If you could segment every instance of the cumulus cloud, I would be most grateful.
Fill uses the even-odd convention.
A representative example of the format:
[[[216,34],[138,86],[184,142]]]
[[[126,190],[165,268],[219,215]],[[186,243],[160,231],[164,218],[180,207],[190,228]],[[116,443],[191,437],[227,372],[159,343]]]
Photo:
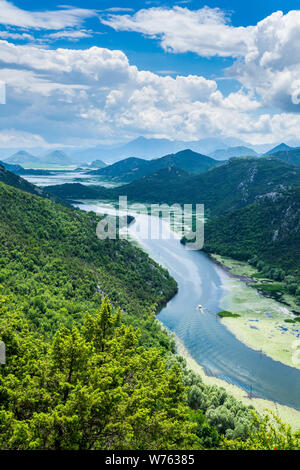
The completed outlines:
[[[9,130],[0,131],[0,148],[25,148],[44,147],[48,147],[47,143],[41,136],[34,134],[13,129],[7,129]]]
[[[276,107],[285,111],[294,112],[300,112],[300,11],[291,11],[285,15],[280,11],[274,13],[257,24],[253,33],[253,45],[252,49],[248,51],[243,60],[238,62],[231,68],[230,73],[234,76],[238,78],[240,82],[249,89],[254,89],[263,99],[265,104]]]
[[[245,90],[240,90],[225,97],[218,88],[216,81],[193,75],[172,77],[141,70],[130,64],[126,55],[120,51],[94,47],[84,50],[39,48],[35,46],[10,44],[6,41],[0,41],[0,79],[7,84],[7,105],[0,106],[0,127],[13,129],[17,132],[41,136],[42,141],[57,142],[73,145],[99,141],[130,138],[140,135],[168,137],[172,139],[193,140],[216,135],[237,137],[253,143],[261,143],[277,140],[279,135],[283,138],[297,138],[297,128],[300,124],[300,116],[285,113],[280,115],[261,114],[261,103],[257,101],[253,95]]]
[[[96,15],[96,11],[86,9],[78,8],[62,7],[58,10],[54,11],[34,11],[34,12],[21,9],[15,6],[13,3],[6,0],[0,0],[0,24],[25,28],[58,30],[70,27],[80,26],[85,19]]]
[[[24,33],[20,33],[9,31],[0,31],[0,39],[8,39],[17,40],[32,41],[34,40],[34,36],[30,35],[32,34]]]
[[[118,31],[135,31],[160,40],[161,45],[164,50],[176,53],[182,53],[191,51],[205,57],[217,56],[226,57],[238,57],[243,56],[248,52],[251,47],[252,39],[252,27],[234,27],[230,25],[229,18],[223,11],[218,8],[213,8],[205,7],[198,10],[192,10],[174,5],[174,8],[157,7],[141,10],[133,15],[119,15],[111,14],[101,18],[102,23],[113,28]]]
[[[176,6],[172,8],[159,7],[140,10],[132,15],[110,15],[101,18],[101,22],[117,30],[139,32],[152,38],[159,40],[163,49],[175,53],[193,52],[205,57],[219,56],[236,58],[236,64],[227,72],[233,77],[237,79],[248,89],[259,94],[265,105],[277,108],[287,112],[300,112],[300,11],[291,11],[285,15],[280,11],[274,13],[254,26],[242,27],[233,27],[230,23],[230,19],[222,10],[205,7],[196,11]]]

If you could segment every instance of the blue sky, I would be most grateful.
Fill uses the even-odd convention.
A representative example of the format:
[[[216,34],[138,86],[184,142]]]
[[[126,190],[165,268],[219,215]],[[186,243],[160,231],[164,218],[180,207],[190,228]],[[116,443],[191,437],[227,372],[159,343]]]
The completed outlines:
[[[142,1],[70,0],[66,7],[61,8],[61,2],[45,1],[41,2],[18,0],[12,1],[0,0],[0,83],[6,86],[6,104],[0,106],[0,147],[19,146],[83,146],[129,140],[139,135],[186,140],[196,140],[206,136],[233,137],[255,144],[281,141],[298,142],[300,119],[300,15],[296,1],[262,1],[243,2],[235,0],[201,1],[180,0],[176,2]]]

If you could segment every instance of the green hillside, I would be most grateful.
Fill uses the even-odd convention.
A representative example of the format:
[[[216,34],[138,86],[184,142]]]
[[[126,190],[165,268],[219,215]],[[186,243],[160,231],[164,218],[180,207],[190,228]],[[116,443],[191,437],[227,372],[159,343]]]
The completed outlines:
[[[176,283],[164,269],[160,267],[141,250],[122,240],[99,241],[96,236],[96,226],[99,218],[94,214],[66,208],[47,200],[0,183],[0,338],[6,345],[8,362],[5,367],[0,368],[0,449],[26,450],[31,449],[63,450],[112,449],[197,449],[223,446],[221,436],[227,436],[226,447],[236,445],[232,439],[242,438],[245,446],[250,429],[257,432],[259,419],[254,423],[250,409],[228,395],[223,388],[204,385],[199,376],[186,369],[184,362],[171,355],[174,343],[161,329],[154,315],[162,304],[176,292]],[[103,298],[106,293],[111,297],[112,305]]]
[[[63,199],[61,199],[52,193],[44,189],[42,189],[28,182],[20,176],[8,171],[5,167],[0,164],[0,182],[4,183],[8,185],[26,192],[32,194],[45,198],[49,199],[55,202],[58,202],[63,205],[70,206],[68,202]]]
[[[95,298],[100,299],[96,291],[103,292],[129,313],[134,314],[142,308],[146,310],[162,304],[176,291],[176,285],[169,275],[140,250],[136,249],[124,240],[113,240],[99,241],[96,235],[97,216],[93,214],[88,215],[78,210],[65,208],[49,201],[25,193],[0,183],[0,232],[1,242],[0,252],[2,272],[0,281],[7,293],[12,292],[22,303],[29,319],[46,329],[62,322],[69,324],[79,319],[89,307],[95,308]]]
[[[130,201],[155,202],[166,202],[173,201],[174,199],[181,190],[181,188],[186,182],[190,181],[190,174],[183,170],[172,166],[157,171],[141,178],[129,184],[110,190],[106,192],[106,197],[114,199],[121,195],[126,195]]]
[[[246,261],[255,256],[271,266],[281,268],[287,273],[300,275],[300,187],[286,192],[273,192],[260,198],[255,203],[208,222],[205,227],[205,250],[216,253]]]
[[[43,188],[48,192],[58,197],[68,199],[104,199],[110,197],[110,190],[100,186],[93,186],[91,185],[87,186],[80,183],[64,183],[66,184],[49,186]]]
[[[88,174],[96,176],[101,176],[110,179],[118,181],[120,180],[125,182],[133,180],[138,178],[144,175],[148,168],[149,162],[143,159],[139,158],[130,157],[119,161],[113,164],[101,169],[89,171]]]
[[[191,173],[198,174],[203,173],[219,163],[216,160],[187,149],[174,154],[167,155],[161,158],[155,159],[149,161],[137,158],[128,158],[120,161],[103,169],[90,172],[93,175],[100,175],[117,181],[126,182],[132,182],[146,175],[148,175],[159,170],[173,166]]]
[[[107,191],[107,198],[116,198],[120,195],[127,195],[129,199],[145,202],[194,203],[205,204],[207,216],[214,217],[245,206],[254,202],[260,196],[272,192],[279,188],[284,189],[300,185],[300,170],[280,160],[272,159],[244,158],[240,159],[232,159],[200,175],[190,177],[185,173],[177,169],[169,170],[162,170],[130,184]]]
[[[80,184],[76,185],[67,184],[44,188],[55,195],[69,199],[84,198],[88,199],[97,198],[117,199],[120,195],[127,196],[129,200],[143,202],[191,204],[195,203],[204,204],[206,208],[206,214],[210,217],[222,215],[229,211],[235,210],[253,203],[261,196],[277,190],[286,190],[293,187],[300,186],[300,169],[275,158],[243,158],[239,159],[232,159],[223,164],[211,169],[203,174],[192,176],[183,170],[173,167],[162,169],[126,185],[111,189],[105,189],[100,186],[91,186],[87,188]]]
[[[264,158],[277,158],[288,163],[296,166],[300,166],[300,149],[295,149],[291,150],[284,150],[276,152]]]

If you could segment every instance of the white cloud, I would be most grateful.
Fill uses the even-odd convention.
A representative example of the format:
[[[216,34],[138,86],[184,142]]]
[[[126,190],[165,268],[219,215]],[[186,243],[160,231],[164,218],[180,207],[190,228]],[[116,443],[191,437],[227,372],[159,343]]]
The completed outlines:
[[[3,39],[21,40],[28,41],[32,41],[34,40],[34,36],[30,35],[32,34],[24,33],[20,33],[8,31],[0,31],[0,38]]]
[[[135,31],[160,40],[161,45],[164,50],[176,53],[182,53],[190,51],[206,57],[216,56],[227,57],[237,57],[244,56],[251,47],[252,39],[252,27],[240,27],[236,28],[230,25],[228,16],[220,9],[205,7],[198,10],[192,10],[177,6],[171,8],[157,7],[141,10],[133,15],[117,15],[111,14],[105,17],[100,18],[102,23],[113,28],[118,31]]]
[[[117,30],[135,31],[159,40],[163,49],[175,53],[194,52],[205,57],[219,56],[224,57],[233,57],[238,60],[230,70],[229,74],[240,81],[251,93],[256,92],[261,98],[264,104],[288,112],[300,112],[300,11],[291,11],[285,15],[279,10],[253,26],[243,27],[234,27],[230,24],[229,19],[221,10],[205,7],[195,11],[176,6],[172,8],[164,8],[160,7],[141,10],[132,15],[109,15],[105,18],[101,18],[101,22]]]
[[[47,38],[55,40],[68,39],[66,40],[77,41],[81,39],[93,37],[93,31],[91,30],[62,30],[64,31],[60,31],[53,33],[47,35]]]
[[[253,143],[261,143],[270,141],[297,138],[300,121],[300,116],[286,113],[279,115],[262,114],[261,105],[251,93],[241,90],[224,97],[215,81],[194,75],[172,77],[141,70],[130,64],[124,52],[94,47],[84,50],[39,48],[35,46],[10,44],[6,41],[0,41],[0,61],[4,65],[0,71],[0,80],[7,83],[7,105],[0,108],[0,127],[12,129],[27,136],[26,147],[32,133],[35,146],[40,145],[36,141],[38,135],[42,140],[70,145],[82,144],[90,140],[121,139],[134,137],[138,135],[159,136],[167,136],[172,139],[193,140],[216,135],[237,137]]]
[[[245,56],[244,60],[237,63],[232,67],[230,73],[237,78],[249,89],[255,90],[263,99],[265,104],[276,107],[285,111],[294,112],[300,112],[300,11],[291,11],[285,15],[281,12],[276,12],[257,24],[254,31],[253,38],[253,47]]]
[[[9,130],[0,131],[0,148],[25,148],[44,147],[48,147],[46,142],[40,135],[33,134],[26,132],[18,131],[14,129],[7,129]]]
[[[13,3],[6,0],[0,0],[0,24],[25,28],[42,29],[49,29],[58,30],[70,27],[80,26],[85,19],[96,15],[96,11],[87,9],[63,7],[59,10],[53,11],[41,11],[43,12],[35,11],[27,11],[16,7]]]
[[[129,8],[115,7],[110,7],[112,8],[108,8],[103,11],[112,12],[133,12],[134,10],[133,8]]]

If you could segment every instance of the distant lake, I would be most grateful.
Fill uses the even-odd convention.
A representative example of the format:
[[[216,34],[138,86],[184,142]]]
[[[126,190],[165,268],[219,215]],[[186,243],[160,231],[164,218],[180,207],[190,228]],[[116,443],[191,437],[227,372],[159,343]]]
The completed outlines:
[[[47,176],[39,175],[22,175],[22,178],[33,184],[41,187],[57,185],[68,183],[80,183],[84,185],[100,185],[107,188],[114,187],[118,186],[119,184],[106,181],[100,178],[102,177],[96,177],[86,174],[82,172],[72,171],[55,171],[49,170],[52,174]]]

